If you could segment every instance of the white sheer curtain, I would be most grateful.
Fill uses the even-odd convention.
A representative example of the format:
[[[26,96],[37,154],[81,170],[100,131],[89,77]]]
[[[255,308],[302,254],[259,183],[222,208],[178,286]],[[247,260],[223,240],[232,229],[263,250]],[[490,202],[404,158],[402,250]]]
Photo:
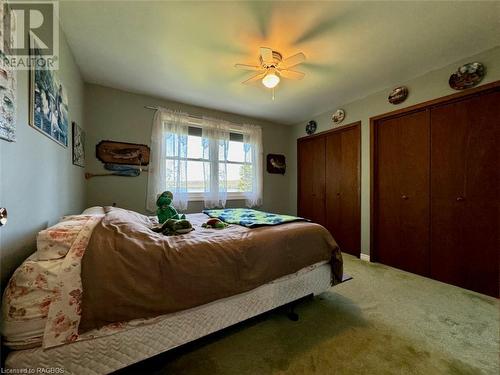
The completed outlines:
[[[230,123],[206,117],[202,118],[202,131],[203,159],[209,159],[211,162],[204,162],[204,204],[205,208],[225,207],[227,199],[227,160],[230,137]],[[218,176],[218,178],[212,178],[212,176]]]
[[[262,127],[246,124],[242,126],[245,157],[245,163],[252,163],[252,191],[246,192],[245,195],[246,203],[247,207],[261,206],[263,201],[263,157],[262,134]]]
[[[174,195],[173,206],[182,211],[186,209],[188,202],[187,179],[187,145],[189,122],[189,115],[179,112],[168,110],[163,108],[159,108],[154,115],[151,139],[151,151],[148,178],[146,209],[151,212],[156,211],[156,202],[158,194],[166,190],[170,190]]]

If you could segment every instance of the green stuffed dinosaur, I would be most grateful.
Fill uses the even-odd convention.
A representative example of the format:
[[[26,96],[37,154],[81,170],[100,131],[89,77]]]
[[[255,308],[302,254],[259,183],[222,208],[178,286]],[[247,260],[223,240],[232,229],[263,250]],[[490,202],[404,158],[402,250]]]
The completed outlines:
[[[169,191],[164,191],[158,198],[156,202],[157,207],[158,207],[157,211],[157,215],[159,223],[162,224],[169,219],[174,219],[178,220],[185,219],[185,215],[179,215],[175,208],[171,204],[173,200],[173,194]]]

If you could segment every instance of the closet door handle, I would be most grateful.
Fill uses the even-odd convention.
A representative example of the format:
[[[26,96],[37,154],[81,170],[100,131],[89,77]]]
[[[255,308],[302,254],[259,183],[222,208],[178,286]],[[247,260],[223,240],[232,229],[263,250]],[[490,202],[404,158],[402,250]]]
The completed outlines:
[[[406,195],[401,195],[401,199],[406,200],[408,200],[410,198]]]
[[[460,196],[459,195],[456,199],[456,201],[463,201],[466,199],[464,197]]]

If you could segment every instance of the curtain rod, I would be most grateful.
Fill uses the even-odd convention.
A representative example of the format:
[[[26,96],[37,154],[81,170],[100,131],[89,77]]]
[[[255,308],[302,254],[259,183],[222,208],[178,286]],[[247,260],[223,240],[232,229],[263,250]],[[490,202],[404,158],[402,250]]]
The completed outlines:
[[[192,122],[190,121],[191,124],[200,126],[201,125],[200,123],[203,119],[204,118],[200,116],[196,116],[189,114],[188,113],[188,117],[193,120]],[[232,121],[227,121],[239,128],[233,129],[230,130],[240,131],[239,127],[243,126],[241,125],[243,124],[236,123]],[[160,107],[148,106],[144,106],[145,109],[154,110],[158,110],[159,108]]]
[[[196,120],[202,120],[202,117],[191,115],[189,113],[188,117],[193,119]],[[148,106],[144,106],[145,109],[154,110],[158,110],[159,108],[160,107]]]
[[[188,114],[188,117],[194,121],[190,121],[191,124],[200,126],[200,120],[201,122],[204,118],[200,116],[196,116]],[[227,121],[229,122],[235,126],[235,128],[230,129],[236,131],[241,133],[241,129],[243,126],[242,124],[233,122],[234,121]],[[160,108],[158,107],[145,105],[144,108],[150,110],[157,110]]]

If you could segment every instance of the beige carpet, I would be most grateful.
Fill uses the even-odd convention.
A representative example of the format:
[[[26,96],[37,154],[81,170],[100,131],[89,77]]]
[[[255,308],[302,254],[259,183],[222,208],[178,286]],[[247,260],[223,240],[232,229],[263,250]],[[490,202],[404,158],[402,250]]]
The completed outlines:
[[[499,300],[384,266],[361,261],[351,256],[345,256],[345,271],[355,279],[336,287],[316,298],[302,302],[296,310],[300,315],[299,322],[291,322],[283,313],[273,312],[176,350],[139,363],[119,372],[126,374],[316,374],[499,374]]]

